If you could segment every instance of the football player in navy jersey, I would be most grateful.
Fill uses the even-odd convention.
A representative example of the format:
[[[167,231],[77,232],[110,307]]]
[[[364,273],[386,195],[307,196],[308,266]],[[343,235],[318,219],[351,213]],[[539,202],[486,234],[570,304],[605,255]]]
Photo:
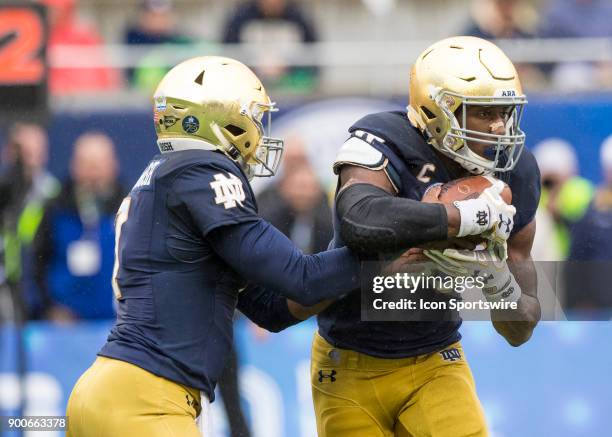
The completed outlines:
[[[232,340],[232,318],[240,292],[243,296],[238,306],[255,321],[271,329],[299,322],[299,305],[311,306],[325,299],[336,298],[358,286],[360,262],[346,247],[305,257],[283,234],[259,217],[249,178],[274,175],[281,158],[283,143],[264,134],[262,118],[275,108],[258,78],[242,63],[223,57],[201,57],[185,61],[168,72],[155,91],[154,116],[160,154],[154,157],[122,204],[116,218],[116,257],[112,282],[118,306],[117,321],[93,365],[77,381],[66,409],[69,417],[68,437],[165,436],[186,437],[200,436],[195,419],[214,397],[214,387],[224,366]]]
[[[519,123],[526,100],[515,67],[500,49],[488,41],[471,37],[454,37],[434,43],[417,58],[410,75],[410,100],[407,112],[393,111],[368,115],[355,123],[333,166],[340,178],[335,201],[335,234],[332,247],[347,246],[371,258],[421,247],[443,273],[485,277],[484,297],[491,302],[516,302],[516,309],[490,311],[495,329],[514,347],[527,342],[541,315],[536,293],[537,279],[530,255],[535,229],[535,213],[540,196],[539,172],[532,154],[524,148],[525,137]],[[474,381],[460,343],[460,321],[374,322],[361,320],[361,293],[357,289],[320,311],[312,350],[311,381],[319,437],[371,436],[452,437],[488,435],[485,419],[476,391]],[[428,188],[470,175],[493,176],[509,184],[513,194],[511,206],[500,197],[503,185],[497,180],[477,198],[446,205],[420,202]],[[476,250],[433,250],[434,244],[448,246],[467,235],[486,237],[487,245],[482,254],[496,261],[495,267],[477,262]],[[302,307],[304,319],[310,310]]]
[[[514,66],[500,49],[488,41],[471,37],[454,37],[434,43],[418,57],[411,71],[408,112],[387,112],[368,115],[350,127],[350,137],[340,150],[333,169],[340,175],[335,202],[335,235],[332,247],[346,246],[366,254],[391,253],[481,232],[488,240],[487,254],[497,254],[497,267],[489,270],[484,297],[493,303],[502,299],[517,303],[517,310],[490,310],[494,328],[514,347],[528,341],[541,313],[536,294],[536,274],[529,257],[535,230],[535,215],[540,192],[538,167],[531,153],[524,148],[525,136],[519,125],[526,99]],[[355,291],[338,300],[318,315],[319,330],[313,342],[311,378],[319,437],[360,436],[487,436],[487,427],[471,373],[460,344],[459,321],[371,322],[361,321],[360,291]],[[429,187],[470,175],[491,175],[506,182],[512,190],[512,205],[507,205],[500,196],[503,185],[497,180],[476,199],[447,205],[419,202]],[[452,273],[455,266],[469,276],[488,268],[472,261],[473,250],[425,250],[443,271]],[[506,259],[520,264],[509,269]]]

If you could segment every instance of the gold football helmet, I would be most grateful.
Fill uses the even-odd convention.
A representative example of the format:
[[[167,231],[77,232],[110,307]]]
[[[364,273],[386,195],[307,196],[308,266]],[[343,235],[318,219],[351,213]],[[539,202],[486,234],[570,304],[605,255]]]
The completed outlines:
[[[476,37],[452,37],[438,42],[427,48],[417,59],[411,71],[408,116],[410,122],[427,136],[430,144],[474,174],[479,174],[508,171],[514,168],[524,147],[525,135],[520,128],[520,121],[526,100],[515,67],[503,52],[491,42]],[[505,123],[505,133],[500,135],[466,129],[466,109],[471,105],[484,106],[508,106],[508,116]],[[482,157],[469,148],[471,141],[489,145],[487,157]]]
[[[274,175],[282,158],[283,140],[270,138],[271,113],[277,110],[256,75],[242,63],[229,58],[213,56],[191,58],[177,65],[166,74],[156,89],[154,96],[154,118],[159,148],[162,153],[190,149],[220,150],[241,166],[249,178]],[[262,121],[264,114],[268,116],[266,134]]]

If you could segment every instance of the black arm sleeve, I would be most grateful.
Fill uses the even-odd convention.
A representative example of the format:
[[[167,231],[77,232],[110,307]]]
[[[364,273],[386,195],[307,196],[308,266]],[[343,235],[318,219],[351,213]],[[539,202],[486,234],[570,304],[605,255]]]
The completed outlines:
[[[359,288],[360,270],[360,260],[346,248],[335,249],[314,255],[305,255],[283,234],[263,219],[218,227],[207,234],[207,238],[215,251],[223,260],[244,278],[284,296],[302,305],[311,306],[325,299],[336,299],[354,289]]]
[[[271,332],[279,332],[302,321],[294,317],[289,310],[286,298],[280,295],[259,286],[249,286],[239,294],[237,305],[237,309],[259,326]]]
[[[446,240],[447,236],[448,219],[445,208],[439,204],[427,203],[393,196],[381,188],[365,183],[358,183],[350,186],[339,193],[336,200],[336,212],[340,220],[340,226],[341,236],[345,244],[352,249],[361,253],[384,252],[390,252],[410,248],[428,242]]]

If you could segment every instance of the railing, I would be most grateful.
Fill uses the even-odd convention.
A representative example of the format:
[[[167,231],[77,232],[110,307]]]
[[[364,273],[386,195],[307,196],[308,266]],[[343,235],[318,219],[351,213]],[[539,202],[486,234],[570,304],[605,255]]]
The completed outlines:
[[[144,59],[154,51],[157,56],[147,59],[147,67],[161,67],[175,64],[186,58],[201,54],[218,54],[239,59],[255,67],[263,66],[271,56],[282,60],[289,66],[318,66],[323,68],[346,67],[408,67],[419,53],[433,41],[423,41],[378,41],[322,42],[310,44],[301,44],[270,41],[265,44],[238,44],[220,45],[212,43],[151,46],[108,45],[101,47],[102,51],[96,50],[89,46],[57,46],[50,51],[49,55],[51,67],[72,68],[94,68],[98,67],[135,68],[141,66]],[[495,41],[515,63],[524,63],[597,62],[612,61],[612,38],[580,38],[576,39],[516,39]]]
[[[317,98],[329,96],[354,95],[385,97],[406,95],[408,88],[408,71],[414,60],[423,49],[433,42],[429,40],[413,41],[379,41],[321,42],[310,45],[271,41],[265,44],[245,44],[223,45],[206,42],[183,45],[138,46],[108,45],[98,47],[70,46],[56,46],[49,51],[49,62],[52,67],[73,69],[106,67],[121,70],[145,68],[167,68],[193,56],[204,55],[222,55],[238,59],[255,68],[268,66],[275,62],[291,67],[317,66],[318,75],[316,86],[300,95]],[[496,41],[515,63],[537,65],[570,62],[595,63],[612,65],[612,38],[590,38],[586,39],[521,39]],[[114,92],[97,93],[94,101],[88,93],[66,96],[55,96],[51,101],[55,109],[86,109],[93,106],[97,108],[132,107],[146,107],[150,104],[151,90],[130,87],[126,81],[124,86]],[[572,87],[559,82],[547,80],[546,74],[541,74],[540,80],[532,82],[523,75],[523,84],[529,93],[536,91],[559,93],[575,91]],[[589,80],[582,80],[581,91],[588,90],[612,89],[611,79],[607,84]],[[268,87],[275,99],[285,100],[297,94],[293,89]],[[264,76],[264,84],[269,85]]]

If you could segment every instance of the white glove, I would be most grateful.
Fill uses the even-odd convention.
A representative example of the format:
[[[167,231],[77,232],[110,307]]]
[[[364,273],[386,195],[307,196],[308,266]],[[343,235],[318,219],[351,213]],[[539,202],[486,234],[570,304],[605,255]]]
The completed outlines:
[[[509,269],[505,260],[501,260],[493,250],[481,250],[475,251],[451,249],[446,249],[442,252],[435,250],[425,250],[424,254],[437,264],[441,271],[451,276],[457,276],[481,278],[484,283],[482,291],[486,299],[491,302],[497,302],[503,300],[507,302],[517,302],[522,294],[520,287]]]
[[[504,188],[504,183],[499,180],[495,180],[492,185],[484,190],[478,198],[453,202],[454,206],[459,209],[461,220],[460,227],[457,237],[463,237],[469,235],[479,235],[490,230],[496,241],[506,241],[509,236],[513,226],[513,217],[516,212],[515,207],[504,202],[500,195]]]

